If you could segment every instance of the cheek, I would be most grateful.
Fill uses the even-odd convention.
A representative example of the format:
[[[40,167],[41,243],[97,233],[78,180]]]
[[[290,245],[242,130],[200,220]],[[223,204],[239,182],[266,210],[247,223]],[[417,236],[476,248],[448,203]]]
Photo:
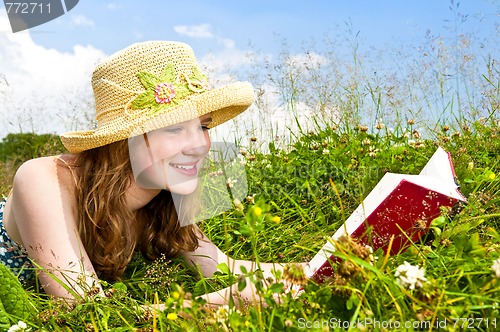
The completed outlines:
[[[152,150],[152,154],[155,161],[156,162],[163,160],[167,160],[173,158],[177,153],[178,155],[179,151],[175,149],[176,144],[168,144],[167,143],[160,145],[156,146],[154,150]]]
[[[182,139],[178,137],[170,137],[167,135],[158,135],[150,140],[150,154],[156,163],[161,160],[167,160],[174,157],[175,155],[179,154],[182,143]]]
[[[211,145],[210,135],[208,131],[206,131],[205,134],[205,140],[207,148],[207,154],[210,149]]]

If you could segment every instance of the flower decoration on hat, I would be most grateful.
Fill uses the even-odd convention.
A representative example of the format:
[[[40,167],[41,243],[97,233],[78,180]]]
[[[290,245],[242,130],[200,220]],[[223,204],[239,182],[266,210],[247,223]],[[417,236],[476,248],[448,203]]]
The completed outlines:
[[[172,102],[176,95],[175,89],[173,85],[172,84],[164,83],[159,83],[155,88],[155,101],[159,104],[169,103]]]
[[[200,72],[198,68],[194,67],[193,70],[192,76],[188,77],[186,77],[186,80],[188,84],[190,90],[196,92],[202,92],[206,91],[211,90],[211,86],[208,84],[208,80],[206,76],[202,73]]]
[[[132,101],[131,106],[132,109],[141,109],[150,108],[153,114],[172,106],[177,105],[185,97],[194,93],[201,93],[210,90],[206,76],[201,73],[196,67],[193,67],[191,77],[184,74],[180,78],[173,65],[169,64],[164,69],[159,77],[153,74],[146,72],[141,72],[136,75],[146,90]]]

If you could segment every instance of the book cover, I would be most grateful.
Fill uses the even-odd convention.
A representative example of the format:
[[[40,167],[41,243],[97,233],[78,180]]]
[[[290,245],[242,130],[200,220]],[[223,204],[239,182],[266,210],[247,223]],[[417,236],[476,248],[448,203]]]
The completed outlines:
[[[413,175],[390,173],[386,173],[376,186],[330,239],[337,240],[345,234],[358,239],[360,243],[371,246],[374,251],[382,248],[386,253],[391,237],[395,236],[389,253],[393,255],[404,251],[411,243],[416,241],[428,231],[431,221],[441,214],[441,207],[452,207],[459,202],[466,202],[466,198],[459,192],[455,173],[450,155],[441,148],[438,148],[419,175]],[[339,259],[331,254],[335,251],[335,247],[331,240],[327,242],[311,261],[306,275],[310,278],[319,281],[334,274],[331,263]]]

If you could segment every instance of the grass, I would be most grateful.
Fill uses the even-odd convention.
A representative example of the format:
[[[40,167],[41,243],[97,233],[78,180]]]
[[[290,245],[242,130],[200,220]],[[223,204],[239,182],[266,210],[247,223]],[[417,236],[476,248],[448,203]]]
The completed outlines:
[[[296,262],[309,260],[324,243],[324,238],[333,233],[386,172],[418,173],[438,145],[451,152],[462,191],[470,200],[458,214],[443,214],[444,222],[436,223],[427,237],[403,253],[389,258],[381,252],[374,252],[374,263],[356,255],[355,243],[340,243],[339,256],[349,263],[336,266],[337,275],[333,280],[319,285],[310,280],[304,287],[304,292],[296,298],[283,290],[283,278],[294,279],[294,273],[279,277],[277,282],[269,284],[257,274],[251,276],[261,292],[262,303],[253,303],[240,307],[209,310],[196,300],[196,295],[242,281],[241,277],[228,274],[224,266],[213,278],[198,280],[179,260],[162,259],[149,263],[138,257],[129,267],[125,278],[121,283],[105,284],[108,297],[95,297],[90,290],[87,298],[71,306],[48,298],[34,289],[28,291],[36,309],[28,325],[34,330],[181,330],[297,330],[310,327],[314,329],[352,323],[381,324],[432,324],[424,329],[473,323],[478,330],[489,331],[499,315],[500,281],[492,269],[493,262],[500,257],[499,160],[500,143],[498,123],[491,119],[485,122],[472,122],[465,130],[451,132],[445,127],[438,135],[438,139],[416,139],[405,134],[411,132],[411,125],[407,123],[403,135],[394,135],[381,128],[370,134],[362,125],[355,128],[330,127],[316,132],[306,133],[287,151],[271,148],[271,153],[262,154],[248,145],[246,156],[249,193],[253,195],[238,208],[201,223],[201,227],[212,240],[234,257],[264,261]],[[426,283],[412,290],[402,286],[395,276],[396,269],[406,261],[425,270]],[[166,302],[166,311],[153,314],[141,309],[140,304]],[[193,308],[182,308],[185,296],[194,299]]]

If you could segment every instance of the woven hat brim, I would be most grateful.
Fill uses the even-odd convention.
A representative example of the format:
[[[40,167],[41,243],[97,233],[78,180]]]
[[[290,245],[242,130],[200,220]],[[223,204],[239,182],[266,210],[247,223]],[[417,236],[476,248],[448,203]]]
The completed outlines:
[[[208,127],[213,128],[233,118],[247,109],[254,102],[254,93],[252,85],[247,82],[238,82],[201,93],[194,94],[186,98],[178,105],[172,106],[153,114],[149,108],[140,111],[124,110],[122,115],[95,130],[69,132],[60,136],[63,144],[70,153],[76,153],[95,148],[126,139],[132,136],[141,134],[193,119],[211,113],[212,121]]]

